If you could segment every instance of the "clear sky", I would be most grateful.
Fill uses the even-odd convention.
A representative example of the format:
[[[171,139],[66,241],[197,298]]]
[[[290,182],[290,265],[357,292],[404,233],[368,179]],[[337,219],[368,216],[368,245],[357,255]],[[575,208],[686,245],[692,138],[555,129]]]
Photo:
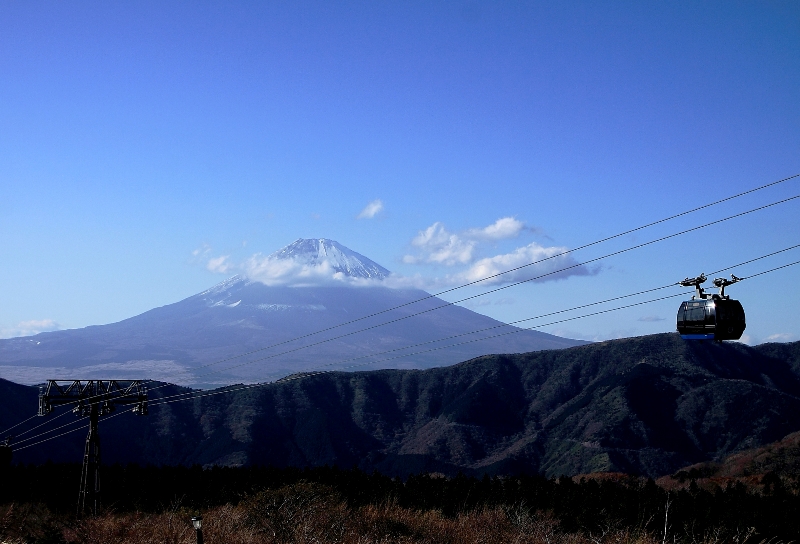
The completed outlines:
[[[190,296],[241,270],[255,254],[268,254],[299,238],[328,237],[429,288],[455,284],[486,265],[497,267],[562,247],[570,248],[800,172],[800,4],[796,2],[172,2],[3,2],[0,14],[0,337],[114,322]],[[669,283],[800,243],[800,199],[776,207],[587,266],[583,274],[511,288],[469,303],[470,308],[507,321]],[[729,289],[748,311],[747,341],[800,340],[800,265]],[[544,330],[587,340],[672,331],[678,299],[548,328]],[[573,255],[578,262],[800,193],[800,179]],[[745,275],[800,259],[800,249],[733,271]]]

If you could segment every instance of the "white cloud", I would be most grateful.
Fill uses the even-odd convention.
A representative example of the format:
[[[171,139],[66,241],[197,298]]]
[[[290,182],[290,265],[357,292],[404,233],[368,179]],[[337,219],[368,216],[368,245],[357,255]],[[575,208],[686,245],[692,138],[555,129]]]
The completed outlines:
[[[194,257],[199,257],[207,254],[211,251],[211,247],[208,244],[204,243],[201,246],[192,251],[193,258]]]
[[[645,322],[655,322],[664,321],[666,318],[661,317],[653,315],[649,315],[647,316],[643,316],[639,318],[638,317],[638,321]]]
[[[121,378],[162,380],[185,385],[191,385],[200,381],[191,375],[189,368],[170,360],[132,360],[122,363],[107,363],[69,368],[63,367],[11,365],[5,366],[0,366],[0,376],[14,382],[24,384],[36,384],[51,379],[67,379],[76,375],[86,378]]]
[[[411,276],[405,276],[393,273],[382,281],[379,285],[395,289],[411,289],[434,290],[452,285],[447,279],[429,278],[424,277],[419,274]]]
[[[515,304],[515,299],[511,298],[503,298],[495,300],[481,298],[477,298],[463,303],[464,306],[470,308],[475,308],[489,306],[510,305]]]
[[[60,326],[52,319],[44,319],[40,320],[32,320],[20,322],[18,325],[19,330],[30,331],[31,334],[35,334],[41,332],[57,330]]]
[[[339,267],[325,260],[306,261],[282,258],[258,253],[240,263],[231,262],[229,254],[212,258],[208,246],[201,247],[196,253],[202,256],[206,268],[210,271],[223,274],[238,273],[252,280],[272,286],[351,285],[357,286],[378,285],[394,288],[410,288],[433,290],[485,279],[488,285],[527,281],[545,282],[577,275],[591,275],[593,271],[582,265],[569,255],[560,255],[568,249],[561,247],[545,247],[535,242],[506,253],[476,260],[477,249],[483,244],[492,245],[495,241],[516,237],[524,230],[534,230],[513,217],[504,217],[485,227],[469,229],[458,233],[450,231],[439,221],[418,232],[410,243],[419,252],[403,256],[402,261],[408,264],[428,263],[458,268],[440,277],[404,276],[393,274],[381,280],[350,277],[339,271]],[[381,200],[375,200],[362,211],[362,217],[372,217],[382,209]],[[507,300],[495,304],[508,304],[514,301]]]
[[[383,210],[384,206],[380,199],[376,199],[371,202],[361,211],[357,217],[359,219],[370,219],[374,217]]]
[[[412,239],[411,244],[419,250],[417,254],[407,254],[401,259],[408,264],[438,264],[448,266],[469,266],[466,270],[436,279],[431,283],[451,285],[472,282],[499,275],[495,278],[487,280],[487,284],[511,283],[539,276],[544,276],[534,281],[550,281],[576,275],[591,275],[593,271],[581,265],[570,255],[560,255],[568,250],[563,247],[546,247],[534,242],[508,253],[478,259],[478,252],[484,244],[515,237],[525,230],[535,230],[514,217],[502,217],[486,227],[469,229],[456,233],[447,230],[439,221],[421,231]]]
[[[566,328],[557,328],[546,332],[562,337],[593,342],[600,342],[610,340],[614,340],[633,337],[639,334],[636,329],[616,329],[601,333],[600,332],[590,333],[582,332]]]
[[[411,243],[421,251],[418,255],[407,255],[403,256],[403,262],[410,264],[427,263],[442,264],[447,266],[462,265],[471,262],[475,257],[475,248],[482,242],[498,241],[518,236],[523,230],[528,229],[524,223],[513,217],[504,217],[487,226],[480,228],[472,228],[459,233],[450,232],[440,221],[417,233]]]
[[[510,283],[537,277],[544,276],[531,281],[541,282],[564,278],[577,275],[589,275],[593,272],[579,263],[570,255],[559,255],[568,250],[564,247],[545,247],[533,242],[525,246],[518,248],[512,252],[478,260],[459,276],[465,282],[471,282],[505,273],[497,277],[487,280],[486,284]]]
[[[256,254],[245,261],[241,268],[245,275],[251,279],[271,286],[276,285],[313,285],[335,281],[343,281],[346,276],[335,271],[329,262],[324,260],[315,264],[301,263],[292,259],[282,259]]]
[[[251,256],[242,263],[236,264],[229,262],[227,256],[211,259],[206,267],[213,272],[222,273],[239,273],[251,280],[259,282],[269,286],[286,286],[301,287],[325,285],[369,286],[378,285],[400,288],[421,287],[421,278],[403,278],[399,276],[391,276],[384,280],[352,277],[336,270],[333,264],[327,260],[322,260],[314,263],[302,262],[294,259],[280,258],[264,255],[259,253]]]
[[[765,342],[790,342],[794,340],[795,336],[789,333],[777,333],[771,335],[766,338]]]
[[[479,239],[494,240],[498,240],[510,238],[518,236],[520,232],[526,228],[524,223],[513,217],[505,217],[499,219],[494,223],[486,227],[478,229],[471,229],[467,231],[468,236]]]
[[[226,256],[222,256],[209,259],[206,265],[207,269],[212,272],[225,274],[230,272],[235,268],[229,261],[229,255],[224,255]]]
[[[447,231],[443,224],[437,222],[421,232],[412,240],[412,244],[423,252],[422,258],[408,255],[404,257],[404,262],[410,263],[421,262],[426,262],[450,265],[467,263],[471,261],[476,242],[472,240],[466,240],[456,234]]]
[[[58,330],[62,327],[52,319],[42,319],[40,320],[34,320],[22,321],[15,326],[0,330],[0,337],[5,338],[28,336],[35,335],[44,332],[48,332]]]

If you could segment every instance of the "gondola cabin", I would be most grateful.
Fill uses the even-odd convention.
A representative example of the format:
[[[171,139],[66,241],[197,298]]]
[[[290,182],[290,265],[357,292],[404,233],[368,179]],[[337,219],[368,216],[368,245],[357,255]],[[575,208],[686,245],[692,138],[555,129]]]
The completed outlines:
[[[694,286],[697,291],[695,296],[690,300],[682,303],[677,313],[677,329],[683,339],[690,340],[714,340],[719,341],[740,339],[746,327],[746,323],[744,310],[740,302],[732,299],[724,294],[724,287],[741,280],[732,275],[733,280],[715,279],[713,284],[721,289],[719,294],[707,295],[700,286],[707,278],[702,273],[699,277],[692,279],[685,279],[680,284],[684,286]]]

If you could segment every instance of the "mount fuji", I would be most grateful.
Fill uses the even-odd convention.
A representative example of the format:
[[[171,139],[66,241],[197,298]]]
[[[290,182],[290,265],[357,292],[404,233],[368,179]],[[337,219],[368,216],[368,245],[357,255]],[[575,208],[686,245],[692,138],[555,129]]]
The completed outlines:
[[[296,373],[323,370],[371,370],[379,368],[428,368],[448,365],[486,354],[516,353],[569,347],[586,343],[535,331],[521,330],[459,306],[452,305],[421,290],[388,288],[386,280],[392,277],[388,269],[334,241],[326,239],[301,239],[251,264],[246,275],[236,275],[199,294],[116,323],[0,340],[0,377],[22,383],[37,383],[50,378],[146,378],[197,387],[271,380]],[[516,333],[493,338],[488,337],[512,331]]]

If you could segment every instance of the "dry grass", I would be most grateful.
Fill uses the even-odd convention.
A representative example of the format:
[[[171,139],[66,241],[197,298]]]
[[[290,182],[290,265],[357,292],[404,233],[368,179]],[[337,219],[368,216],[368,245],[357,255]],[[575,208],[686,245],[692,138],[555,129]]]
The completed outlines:
[[[254,525],[247,510],[240,507],[223,506],[204,513],[204,541],[209,544],[310,544],[314,543],[349,544],[387,544],[391,543],[448,544],[474,543],[479,544],[658,544],[658,540],[645,535],[633,535],[623,531],[607,534],[601,538],[556,532],[554,521],[546,516],[522,520],[514,519],[506,510],[498,508],[466,513],[451,519],[436,511],[419,512],[391,505],[371,506],[350,510],[340,504],[315,505],[310,510],[287,513],[286,517],[264,518]],[[87,544],[193,544],[196,538],[185,515],[178,517],[173,512],[157,515],[109,515],[82,522],[77,529],[64,529],[66,542]]]
[[[522,507],[496,507],[464,512],[451,518],[436,510],[416,511],[391,503],[350,508],[329,488],[314,484],[302,483],[280,489],[264,491],[235,506],[225,505],[203,512],[205,544],[310,544],[314,543],[359,544],[422,543],[429,544],[661,544],[663,539],[647,533],[611,528],[599,535],[560,532],[557,520],[545,512],[532,513]],[[66,542],[72,544],[195,544],[195,534],[190,523],[192,512],[180,509],[156,514],[130,513],[107,513],[100,517],[78,521],[56,520],[43,508],[34,506],[18,507],[0,507],[0,543],[35,543]],[[711,538],[692,544],[714,544]]]

